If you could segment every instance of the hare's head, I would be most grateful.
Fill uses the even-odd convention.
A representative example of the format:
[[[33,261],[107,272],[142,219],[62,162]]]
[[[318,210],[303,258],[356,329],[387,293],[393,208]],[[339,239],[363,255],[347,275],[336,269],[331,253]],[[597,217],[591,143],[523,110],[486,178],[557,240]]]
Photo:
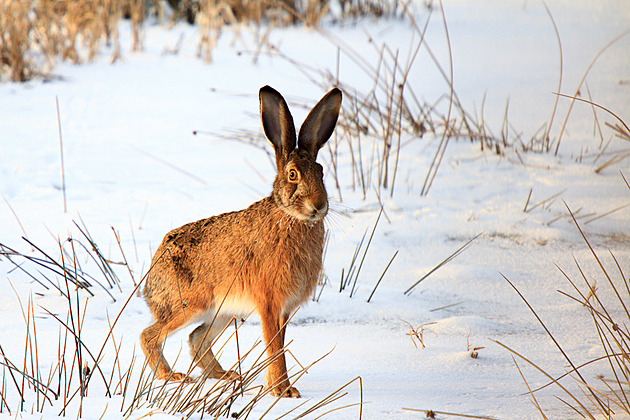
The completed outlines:
[[[316,162],[317,153],[330,137],[335,127],[340,109],[342,96],[341,91],[335,88],[326,94],[310,112],[300,129],[297,139],[293,120],[284,98],[273,88],[266,86],[260,89],[260,105],[262,122],[266,137],[274,147],[278,172],[273,187],[273,197],[277,205],[288,214],[298,219],[312,223],[322,220],[328,211],[328,202],[323,180],[323,167]]]

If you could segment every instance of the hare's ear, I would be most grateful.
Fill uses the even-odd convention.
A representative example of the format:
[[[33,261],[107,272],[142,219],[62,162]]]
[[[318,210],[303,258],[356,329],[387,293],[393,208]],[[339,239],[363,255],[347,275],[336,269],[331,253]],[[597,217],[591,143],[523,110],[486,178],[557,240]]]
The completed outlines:
[[[298,148],[308,151],[315,160],[317,154],[332,134],[338,118],[342,99],[342,94],[339,89],[334,88],[323,97],[315,106],[308,115],[301,127],[298,138]]]
[[[266,137],[273,145],[275,152],[278,171],[286,163],[288,156],[296,148],[296,136],[294,122],[287,105],[284,99],[279,92],[269,86],[265,86],[259,91],[260,104],[260,108],[262,123]]]

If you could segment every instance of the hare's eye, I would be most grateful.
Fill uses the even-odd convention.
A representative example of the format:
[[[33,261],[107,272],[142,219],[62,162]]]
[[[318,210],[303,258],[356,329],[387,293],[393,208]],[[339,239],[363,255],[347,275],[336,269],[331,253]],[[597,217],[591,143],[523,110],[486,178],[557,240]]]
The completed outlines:
[[[292,183],[298,183],[299,181],[299,173],[296,169],[292,168],[288,170],[288,181]]]

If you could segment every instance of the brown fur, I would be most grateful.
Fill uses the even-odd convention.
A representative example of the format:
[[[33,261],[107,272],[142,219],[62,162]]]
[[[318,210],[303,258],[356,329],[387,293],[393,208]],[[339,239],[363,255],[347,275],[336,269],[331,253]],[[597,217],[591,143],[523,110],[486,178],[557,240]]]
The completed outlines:
[[[141,333],[141,345],[149,364],[159,379],[182,380],[185,375],[173,372],[161,353],[162,344],[167,335],[193,322],[204,321],[190,334],[189,341],[192,358],[210,377],[237,376],[232,372],[225,372],[216,360],[210,348],[212,342],[234,315],[256,309],[260,316],[269,359],[273,360],[267,370],[267,383],[273,395],[299,397],[299,392],[289,385],[283,348],[286,322],[290,314],[313,293],[321,269],[324,240],[323,218],[328,210],[327,194],[323,184],[323,169],[315,161],[318,151],[332,134],[341,102],[341,92],[335,88],[316,105],[303,124],[297,142],[292,117],[282,96],[270,87],[263,87],[260,92],[261,114],[265,133],[275,149],[278,174],[274,182],[272,194],[241,211],[226,213],[187,224],[168,233],[155,253],[144,291],[145,299],[156,321]]]

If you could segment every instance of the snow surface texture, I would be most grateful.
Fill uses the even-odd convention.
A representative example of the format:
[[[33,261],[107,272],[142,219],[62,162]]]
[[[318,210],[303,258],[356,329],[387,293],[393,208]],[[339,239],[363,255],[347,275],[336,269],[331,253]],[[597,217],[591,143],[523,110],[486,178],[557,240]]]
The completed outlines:
[[[579,281],[575,258],[590,279],[597,280],[599,296],[610,297],[611,293],[574,224],[556,217],[570,209],[600,215],[630,203],[630,193],[618,171],[630,178],[628,158],[597,173],[599,143],[590,106],[576,102],[558,155],[507,152],[501,157],[466,140],[451,141],[430,193],[420,197],[420,189],[439,140],[427,137],[404,142],[394,196],[382,191],[384,211],[360,274],[354,296],[338,291],[340,277],[366,229],[372,229],[380,208],[372,186],[366,198],[342,178],[341,203],[328,169],[326,181],[334,213],[329,216],[330,239],[324,267],[329,280],[319,299],[298,311],[287,331],[291,351],[304,366],[333,350],[296,383],[304,398],[318,401],[357,376],[362,377],[363,419],[421,417],[403,407],[517,419],[539,416],[508,352],[490,340],[498,340],[534,360],[554,376],[567,372],[567,363],[501,273],[515,283],[577,365],[602,354],[590,317],[581,306],[556,292],[572,290],[557,266]],[[108,50],[95,63],[79,66],[59,64],[54,70],[63,80],[0,85],[0,194],[1,243],[34,255],[22,236],[58,256],[57,238],[80,235],[73,223],[81,218],[105,255],[121,260],[110,225],[120,233],[123,248],[137,279],[148,267],[152,252],[170,229],[207,216],[244,207],[268,194],[275,171],[261,149],[191,133],[194,129],[226,134],[237,128],[259,133],[257,91],[269,83],[288,98],[297,125],[324,92],[283,58],[262,53],[254,65],[250,51],[256,48],[253,28],[240,28],[240,37],[225,29],[209,66],[196,57],[197,29],[181,24],[168,29],[161,25],[146,25],[143,52],[123,54],[122,62],[107,64]],[[499,133],[508,97],[511,124],[528,138],[549,118],[558,81],[558,50],[554,30],[541,2],[444,1],[454,64],[454,87],[464,106],[484,115],[487,125]],[[587,66],[604,45],[630,27],[630,5],[623,1],[578,2],[557,0],[547,2],[559,28],[564,54],[563,92],[572,95]],[[25,327],[16,293],[25,306],[32,293],[37,320],[40,368],[46,375],[56,356],[59,325],[42,307],[65,318],[66,300],[38,285],[5,260],[0,260],[0,343],[8,359],[23,363]],[[630,36],[626,36],[603,53],[587,77],[591,98],[630,122]],[[360,21],[355,24],[323,28],[375,61],[369,37],[407,54],[413,33],[406,20]],[[269,39],[284,55],[335,73],[338,49],[317,31],[301,28],[273,28]],[[614,253],[626,274],[630,272],[630,210],[629,206],[581,226],[609,270],[614,271],[608,248]],[[87,307],[84,330],[86,342],[102,343],[109,329],[107,315],[114,318],[134,286],[122,270],[122,291],[110,290],[117,302],[95,286]],[[139,354],[138,335],[152,320],[142,297],[133,297],[114,331],[126,363]],[[423,51],[406,82],[430,104],[449,89]],[[83,418],[119,418],[120,395],[110,400],[93,390],[83,403]],[[165,353],[179,371],[188,367],[187,329],[168,338]],[[440,13],[434,12],[426,39],[447,70],[448,56]],[[536,395],[549,417],[564,418],[576,415],[554,398],[561,391],[550,386]],[[341,55],[339,79],[367,92],[373,82]],[[403,291],[479,232],[484,234],[459,256],[427,278],[407,297]],[[64,214],[55,96],[60,104],[68,211]],[[253,343],[262,333],[254,315],[240,329],[243,342]],[[348,395],[323,411],[361,401],[357,382],[347,387]],[[282,399],[266,417],[274,419],[303,401]],[[410,328],[434,322],[424,330],[424,349],[409,336]],[[547,380],[519,361],[532,388]],[[236,361],[235,345],[229,343],[219,360],[227,367]],[[358,406],[330,413],[326,418],[358,418]],[[569,101],[561,100],[551,136],[557,135]],[[394,252],[398,254],[369,303],[367,298]],[[555,201],[525,213],[523,209],[531,189],[530,206],[559,193]],[[582,373],[589,380],[608,372],[605,365],[593,365]],[[268,396],[252,414],[254,419],[275,401]],[[350,156],[340,154],[342,173],[349,174]],[[613,138],[607,150],[628,148],[624,141]],[[466,345],[483,347],[477,359],[470,358]],[[183,36],[178,54],[163,54]],[[57,416],[60,406],[45,409],[43,418]],[[319,158],[326,168],[331,163],[328,151]],[[598,110],[599,122],[616,120]],[[11,409],[15,411],[17,395],[8,394]],[[427,12],[420,7],[416,19],[423,23]],[[42,414],[23,414],[17,417],[40,418]],[[68,410],[76,418],[77,403]],[[156,412],[151,418],[171,418]],[[605,141],[613,136],[606,127]],[[148,413],[140,409],[132,418]]]

